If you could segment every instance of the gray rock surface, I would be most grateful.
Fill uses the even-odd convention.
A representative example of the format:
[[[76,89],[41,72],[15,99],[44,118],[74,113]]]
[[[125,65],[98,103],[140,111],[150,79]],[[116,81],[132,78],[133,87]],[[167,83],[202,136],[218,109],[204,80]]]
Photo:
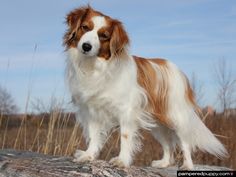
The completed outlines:
[[[0,150],[0,177],[63,177],[72,177],[77,176],[92,177],[127,177],[125,176],[133,177],[131,176],[140,177],[161,177],[165,176],[172,177],[176,176],[178,167],[171,167],[163,169],[159,169],[150,167],[137,167],[133,166],[129,168],[125,169],[121,169],[113,166],[105,161],[98,160],[93,162],[87,163],[73,163],[71,157],[65,157],[53,156],[45,155],[27,151],[4,150]],[[195,170],[231,170],[224,167],[200,165],[195,165]]]

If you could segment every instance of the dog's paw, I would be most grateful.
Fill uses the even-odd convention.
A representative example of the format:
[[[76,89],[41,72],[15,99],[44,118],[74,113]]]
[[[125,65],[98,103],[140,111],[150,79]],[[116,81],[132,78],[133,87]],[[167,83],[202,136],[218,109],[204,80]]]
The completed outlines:
[[[75,151],[73,162],[88,162],[94,160],[95,158],[90,154],[85,151],[80,150],[76,150],[76,153]]]
[[[165,168],[169,166],[171,164],[167,161],[163,160],[155,160],[154,162],[153,160],[151,165],[152,167],[161,168]]]
[[[124,164],[126,163],[124,163],[119,157],[115,157],[113,158],[108,162],[110,163],[114,166],[121,168],[124,168],[129,166]]]
[[[185,171],[193,170],[193,168],[194,168],[192,164],[187,164],[185,163],[178,169],[183,170],[187,170]]]

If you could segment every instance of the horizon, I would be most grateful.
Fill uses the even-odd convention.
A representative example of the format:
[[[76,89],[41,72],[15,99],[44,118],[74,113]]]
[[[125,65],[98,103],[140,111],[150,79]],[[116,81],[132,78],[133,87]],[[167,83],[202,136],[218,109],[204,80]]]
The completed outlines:
[[[69,109],[71,109],[69,92],[64,83],[64,73],[66,54],[62,45],[62,39],[63,35],[66,30],[65,17],[70,11],[82,5],[89,4],[95,9],[107,15],[120,20],[124,25],[128,33],[131,40],[131,54],[149,58],[158,57],[168,59],[174,63],[191,79],[193,73],[196,75],[197,79],[204,87],[204,99],[200,104],[202,107],[210,105],[218,110],[217,97],[217,85],[214,79],[214,67],[220,59],[224,58],[231,69],[233,76],[236,76],[236,62],[235,58],[236,54],[236,2],[232,0],[225,1],[203,0],[188,0],[178,1],[168,0],[164,2],[159,0],[150,2],[136,1],[134,2],[117,0],[110,2],[98,0],[88,1],[75,1],[71,0],[63,1],[39,1],[21,0],[23,1],[13,3],[9,1],[3,2],[0,8],[0,18],[2,25],[0,32],[0,86],[6,88],[15,100],[16,104],[19,108],[19,113],[24,113],[28,103],[29,103],[28,111],[30,111],[30,104],[37,99],[41,99],[46,105],[50,105],[50,100],[54,97],[59,100],[64,100]]]

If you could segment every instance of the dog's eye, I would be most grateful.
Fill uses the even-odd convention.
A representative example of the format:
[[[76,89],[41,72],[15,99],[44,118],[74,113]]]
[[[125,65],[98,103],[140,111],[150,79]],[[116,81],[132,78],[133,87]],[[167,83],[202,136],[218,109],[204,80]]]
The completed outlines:
[[[88,26],[84,24],[81,26],[81,29],[85,32],[89,31],[90,30]]]
[[[99,34],[99,39],[103,41],[107,40],[111,37],[110,36],[108,32],[103,33]]]

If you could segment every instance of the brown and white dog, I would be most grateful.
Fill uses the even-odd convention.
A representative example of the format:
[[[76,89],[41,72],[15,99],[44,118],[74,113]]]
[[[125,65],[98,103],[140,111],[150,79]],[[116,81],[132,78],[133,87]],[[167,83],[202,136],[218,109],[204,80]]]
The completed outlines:
[[[77,119],[83,129],[83,133],[88,143],[88,147],[86,151],[77,150],[74,156],[77,162],[91,161],[97,158],[103,146],[108,134],[113,127],[119,125],[121,137],[120,148],[120,152],[118,156],[111,159],[112,164],[122,167],[126,167],[131,165],[135,152],[141,148],[139,132],[140,128],[148,129],[163,147],[163,158],[152,162],[152,167],[164,168],[175,162],[174,161],[173,153],[177,144],[181,148],[184,158],[182,169],[192,169],[193,165],[191,155],[191,151],[197,148],[201,150],[206,151],[218,157],[224,157],[227,153],[224,147],[213,135],[200,119],[197,113],[198,108],[195,102],[194,94],[185,75],[172,63],[163,59],[146,59],[139,57],[130,55],[128,50],[129,42],[128,36],[121,22],[97,11],[88,6],[79,8],[74,10],[68,14],[67,19],[68,29],[64,37],[64,43],[68,55],[66,71],[67,71],[66,77],[73,100],[77,110]]]

